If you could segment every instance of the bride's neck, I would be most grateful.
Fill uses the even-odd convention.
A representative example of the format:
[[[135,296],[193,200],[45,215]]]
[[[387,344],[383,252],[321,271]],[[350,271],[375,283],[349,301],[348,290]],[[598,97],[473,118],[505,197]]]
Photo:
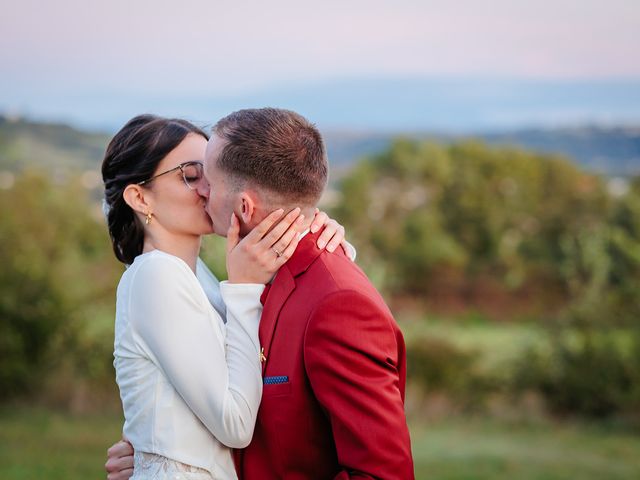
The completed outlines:
[[[195,236],[159,235],[155,236],[151,235],[147,235],[144,240],[143,253],[155,250],[159,250],[182,259],[191,269],[195,274],[197,259],[199,254],[201,243],[201,236]]]

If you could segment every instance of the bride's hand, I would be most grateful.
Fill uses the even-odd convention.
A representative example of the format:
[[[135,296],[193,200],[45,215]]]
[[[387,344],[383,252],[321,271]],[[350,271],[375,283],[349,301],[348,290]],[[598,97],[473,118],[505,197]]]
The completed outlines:
[[[300,208],[296,208],[279,220],[284,213],[284,209],[278,209],[270,214],[244,238],[240,241],[239,234],[239,221],[233,213],[227,236],[227,268],[229,283],[268,283],[281,266],[289,259],[297,247],[300,237],[300,230],[304,223],[304,215],[300,215]],[[274,225],[273,229],[269,230]]]
[[[355,261],[355,250],[345,239],[345,228],[335,220],[330,218],[326,213],[316,208],[315,216],[310,228],[310,232],[314,233],[324,227],[323,231],[320,235],[317,241],[317,245],[319,249],[326,248],[327,251],[334,252],[337,247],[341,245],[349,257]]]

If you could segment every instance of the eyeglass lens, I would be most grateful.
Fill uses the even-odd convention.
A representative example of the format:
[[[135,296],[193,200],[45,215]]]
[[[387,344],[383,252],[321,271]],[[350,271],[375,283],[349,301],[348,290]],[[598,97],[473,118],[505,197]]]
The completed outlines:
[[[192,189],[196,189],[199,183],[203,176],[203,168],[202,164],[198,163],[189,163],[182,166],[182,172],[184,180],[188,187]]]

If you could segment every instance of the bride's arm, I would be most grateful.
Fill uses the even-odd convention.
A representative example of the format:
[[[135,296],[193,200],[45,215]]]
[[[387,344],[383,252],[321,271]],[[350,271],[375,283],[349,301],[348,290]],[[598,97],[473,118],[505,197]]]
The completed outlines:
[[[219,441],[233,448],[240,448],[248,444],[252,435],[262,388],[259,355],[258,329],[261,306],[259,300],[265,285],[221,285],[221,291],[228,304],[227,326],[222,326],[222,319],[212,319],[212,315],[218,315],[206,303],[204,296],[193,291],[199,287],[186,265],[171,257],[155,257],[140,266],[132,282],[130,313],[131,323],[140,346],[161,370],[192,411]]]
[[[262,306],[255,300],[264,285],[249,285],[248,289],[255,289],[253,299],[246,298],[243,285],[220,285],[229,312],[226,330],[226,357],[222,358],[224,348],[214,341],[215,333],[210,322],[203,322],[200,307],[191,300],[186,301],[189,324],[199,324],[201,332],[177,328],[184,322],[182,312],[174,318],[166,314],[174,309],[166,299],[177,294],[170,281],[164,284],[164,292],[143,290],[140,300],[144,300],[164,321],[166,329],[150,322],[146,329],[164,364],[175,381],[174,385],[190,407],[217,438],[231,446],[244,446],[250,441],[262,387],[258,350],[257,325]],[[266,281],[285,262],[297,245],[297,216],[300,210],[294,210],[269,232],[270,227],[282,215],[282,211],[273,212],[243,240],[239,241],[237,221],[234,217],[228,236],[227,253],[227,265],[236,281],[244,276],[244,281]],[[133,473],[133,447],[124,438],[108,449],[105,467],[109,480],[127,480]],[[276,257],[273,252],[274,243],[284,240],[289,242],[282,257]],[[182,291],[179,297],[189,300],[188,292]],[[155,283],[152,272],[148,281]],[[240,386],[233,386],[236,376]],[[209,410],[209,403],[218,408]],[[167,280],[174,276],[161,276]],[[249,371],[249,375],[244,374],[245,369]]]
[[[283,211],[277,211],[270,215],[243,239],[239,240],[239,226],[235,217],[228,234],[227,261],[229,272],[229,282],[221,282],[220,290],[227,307],[227,323],[223,326],[222,319],[211,322],[211,315],[217,315],[202,292],[193,291],[201,288],[184,262],[169,256],[153,257],[138,267],[132,282],[130,313],[132,327],[138,335],[140,345],[159,367],[193,412],[220,442],[232,448],[242,448],[251,441],[262,390],[258,332],[259,321],[262,310],[260,296],[272,274],[290,257],[297,244],[300,225],[299,211],[293,210],[274,226]],[[277,242],[284,253],[277,257],[272,250]],[[256,253],[260,252],[261,262],[250,260]]]

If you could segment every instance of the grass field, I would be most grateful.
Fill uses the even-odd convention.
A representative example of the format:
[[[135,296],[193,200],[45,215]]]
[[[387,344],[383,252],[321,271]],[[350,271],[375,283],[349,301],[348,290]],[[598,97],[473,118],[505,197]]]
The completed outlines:
[[[583,480],[616,480],[640,478],[640,436],[614,429],[583,424],[563,424],[541,423],[527,425],[507,423],[498,420],[453,418],[426,425],[413,425],[412,436],[417,479],[468,480],[501,479],[536,480],[578,479]],[[73,416],[32,408],[0,409],[0,480],[51,480],[96,479],[105,477],[103,469],[106,449],[119,435],[122,421],[118,415]]]
[[[458,480],[512,480],[628,480],[640,478],[640,437],[618,431],[612,431],[602,426],[543,424],[529,425],[504,423],[494,420],[481,419],[475,420],[454,419],[437,423],[428,427],[414,427],[412,431],[414,456],[416,467],[416,479]]]
[[[115,414],[109,415],[73,416],[66,414],[55,413],[40,409],[20,409],[0,409],[0,480],[28,480],[97,479],[106,477],[103,467],[106,457],[106,448],[121,437],[121,418]]]

